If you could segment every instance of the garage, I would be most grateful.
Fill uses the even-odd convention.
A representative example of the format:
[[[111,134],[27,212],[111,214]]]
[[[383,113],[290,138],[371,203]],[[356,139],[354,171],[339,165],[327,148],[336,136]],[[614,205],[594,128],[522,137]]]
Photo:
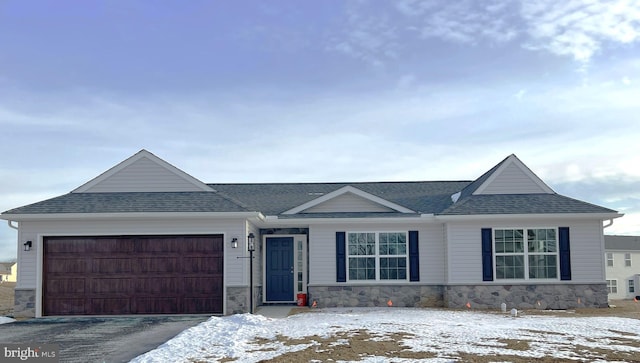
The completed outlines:
[[[113,315],[136,314],[223,314],[223,235],[182,235],[178,236],[109,236],[87,237],[44,237],[43,242],[43,315]]]

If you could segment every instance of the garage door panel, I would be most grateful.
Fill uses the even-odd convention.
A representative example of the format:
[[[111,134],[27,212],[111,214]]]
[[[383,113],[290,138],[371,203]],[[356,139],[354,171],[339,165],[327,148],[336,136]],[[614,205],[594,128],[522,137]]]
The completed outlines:
[[[133,265],[134,261],[132,261],[131,257],[113,258],[94,258],[92,262],[92,272],[100,274],[125,273],[131,273],[133,270]]]
[[[91,314],[100,315],[128,314],[132,313],[131,312],[130,299],[126,297],[120,298],[94,298],[90,300],[91,305],[90,308]]]
[[[217,294],[222,292],[220,288],[222,285],[222,277],[205,278],[194,277],[190,278],[184,278],[184,292],[192,294]]]
[[[94,242],[88,244],[91,251],[97,253],[122,254],[130,254],[134,252],[134,246],[129,238],[102,238]]]
[[[62,279],[58,278],[52,278],[47,280],[46,285],[47,291],[63,294],[81,294],[85,293],[85,278],[66,278]]]
[[[90,280],[91,288],[91,292],[94,294],[125,294],[131,291],[132,279],[116,278],[94,278]]]
[[[65,257],[57,258],[55,264],[50,264],[45,267],[50,274],[61,273],[65,274],[70,273],[83,273],[87,271],[89,267],[88,262],[83,257],[79,256],[74,258],[67,258]]]
[[[133,312],[139,314],[167,314],[174,313],[179,310],[178,307],[178,298],[167,296],[156,296],[152,297],[141,297],[135,298],[135,307]]]
[[[136,265],[140,272],[147,273],[156,272],[160,273],[165,272],[177,272],[177,268],[179,260],[179,258],[163,257],[152,257],[148,258],[140,258],[136,260]]]
[[[150,294],[170,294],[174,295],[180,293],[183,288],[180,283],[183,278],[175,277],[162,277],[158,278],[154,277],[148,278],[140,278],[136,279],[136,285],[135,290],[137,293]]]
[[[108,237],[45,237],[44,242],[43,315],[80,315],[191,313],[222,314],[223,280],[223,235],[206,236],[130,236]]]
[[[45,311],[48,311],[56,309],[62,309],[67,312],[65,315],[82,315],[86,314],[86,302],[84,298],[62,298],[58,299],[52,299],[46,300],[45,305]]]
[[[184,306],[185,313],[197,313],[200,311],[217,311],[222,310],[222,304],[221,300],[214,299],[208,298],[189,298],[185,300],[185,308]]]
[[[185,263],[183,265],[183,272],[188,273],[195,273],[218,274],[222,274],[223,266],[223,257],[185,257],[184,259]]]

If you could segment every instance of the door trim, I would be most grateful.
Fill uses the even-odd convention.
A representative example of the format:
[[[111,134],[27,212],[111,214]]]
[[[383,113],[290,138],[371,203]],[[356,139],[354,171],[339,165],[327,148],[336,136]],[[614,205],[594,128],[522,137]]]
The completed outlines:
[[[297,298],[296,295],[299,293],[307,293],[308,275],[307,240],[307,235],[301,234],[271,234],[262,236],[262,250],[263,252],[261,257],[262,263],[262,284],[263,288],[262,299],[262,303],[295,303]],[[267,282],[266,275],[267,268],[266,263],[266,242],[267,238],[281,238],[283,237],[288,237],[293,238],[293,263],[294,267],[293,288],[293,300],[289,301],[271,301],[267,300],[266,293]],[[302,251],[301,261],[299,258],[299,247],[300,243],[302,247]],[[299,273],[301,272],[302,281],[299,281]]]

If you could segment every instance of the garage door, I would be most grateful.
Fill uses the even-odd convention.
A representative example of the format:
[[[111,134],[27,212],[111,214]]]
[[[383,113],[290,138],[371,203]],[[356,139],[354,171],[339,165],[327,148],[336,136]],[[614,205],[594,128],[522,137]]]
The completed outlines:
[[[207,236],[129,236],[107,237],[48,237],[44,239],[43,277],[43,315],[103,315],[126,314],[185,314],[202,313],[223,314],[223,235]]]

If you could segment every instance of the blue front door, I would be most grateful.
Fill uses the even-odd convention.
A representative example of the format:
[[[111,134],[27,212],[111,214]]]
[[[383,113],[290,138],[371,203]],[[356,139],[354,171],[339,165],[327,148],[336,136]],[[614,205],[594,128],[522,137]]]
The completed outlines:
[[[293,242],[293,237],[266,237],[266,301],[282,301],[290,302],[295,300],[294,295],[294,283],[293,279],[294,275]]]

